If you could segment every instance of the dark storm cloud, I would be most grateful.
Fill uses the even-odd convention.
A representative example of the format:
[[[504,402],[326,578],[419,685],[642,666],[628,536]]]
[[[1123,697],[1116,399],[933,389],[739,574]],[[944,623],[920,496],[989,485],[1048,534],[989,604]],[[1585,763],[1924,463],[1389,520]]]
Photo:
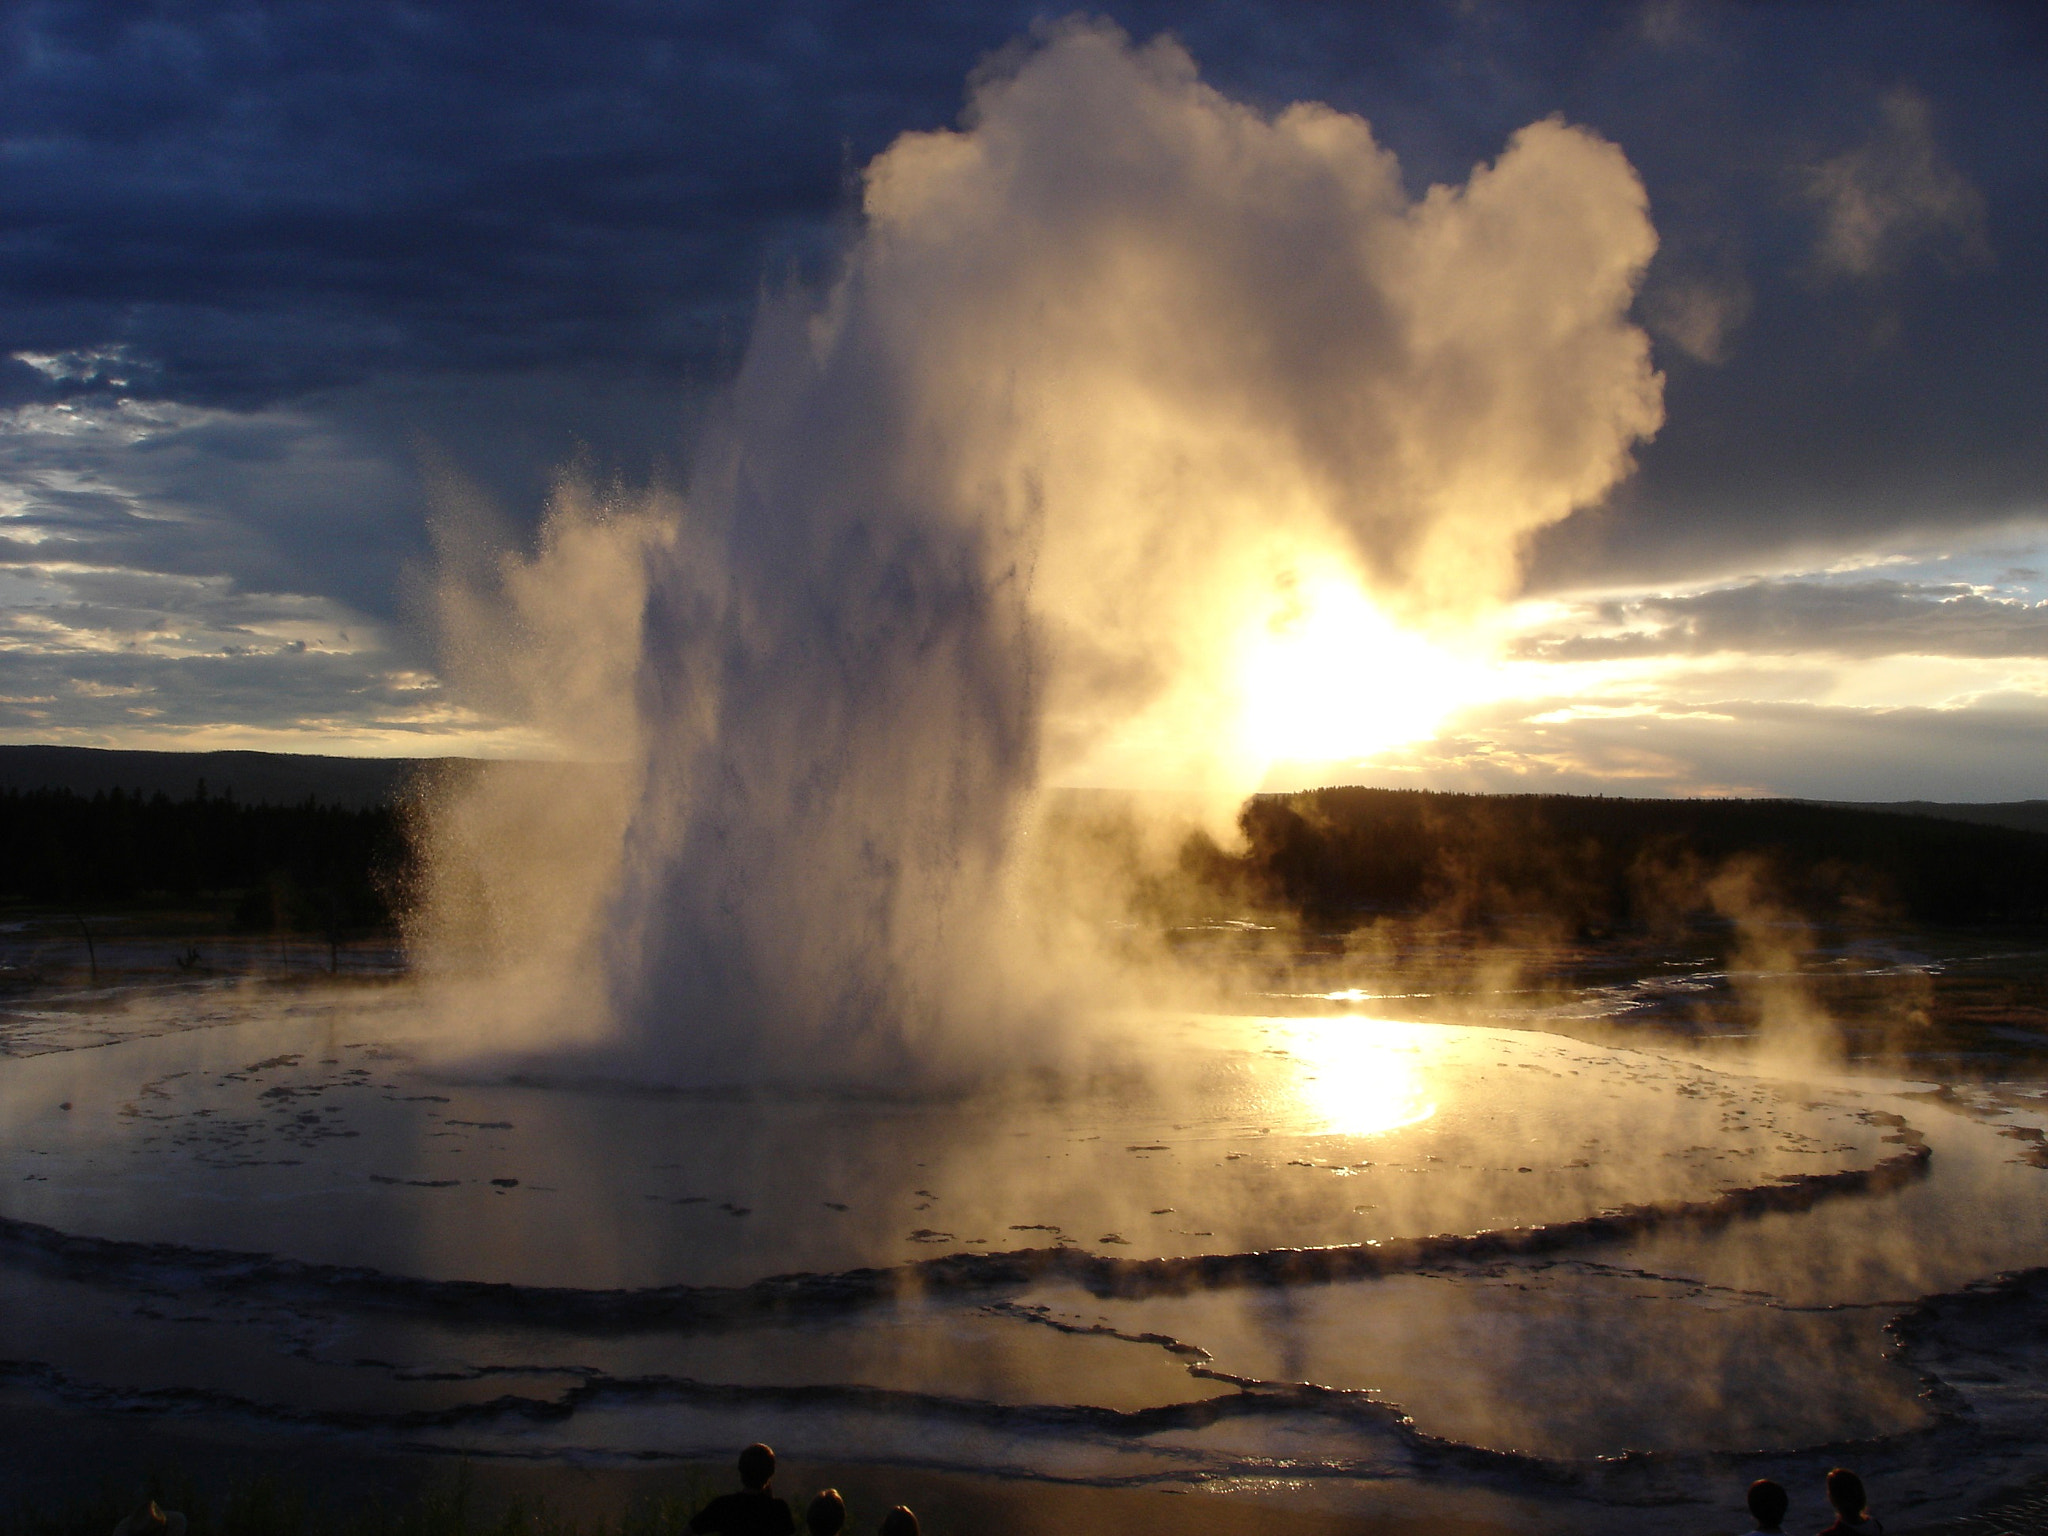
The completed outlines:
[[[1601,120],[1643,169],[1666,245],[1651,273],[1643,311],[1666,344],[1668,424],[1610,510],[1557,530],[1538,550],[1538,585],[1566,584],[1588,574],[1650,582],[1754,570],[1784,549],[1869,549],[1906,530],[1959,530],[2048,504],[2048,376],[2035,361],[2047,350],[2048,92],[2039,9],[1988,7],[1697,7],[1703,42],[1682,49],[1663,112],[1616,93]]]
[[[1573,615],[1568,635],[1534,637],[1523,646],[1524,655],[1543,660],[1572,661],[1735,652],[1762,655],[1820,654],[1861,658],[1909,655],[1987,658],[2048,656],[2048,604],[1988,594],[1967,586],[1877,580],[1848,583],[1761,581],[1684,596],[1661,596],[1593,604]]]
[[[718,8],[644,5],[57,4],[11,6],[0,67],[0,204],[11,210],[0,262],[10,352],[123,342],[162,364],[165,387],[184,399],[246,404],[375,372],[530,367],[635,358],[700,364],[737,345],[752,289],[780,261],[813,256],[839,198],[849,153],[864,158],[905,126],[927,126],[952,111],[966,66],[1012,24],[983,16],[949,23],[947,8],[898,7],[885,29],[852,8]]]
[[[951,122],[968,72],[1048,9],[1021,3],[735,7],[640,4],[149,5],[28,0],[0,27],[0,279],[6,352],[128,345],[179,399],[247,404],[378,374],[616,365],[714,368],[739,345],[756,285],[827,254],[852,171],[901,132]],[[1176,30],[1219,85],[1270,107],[1310,97],[1364,113],[1403,158],[1412,182],[1460,178],[1522,124],[1556,110],[1614,137],[1645,172],[1673,265],[1739,265],[1767,303],[1804,307],[1812,255],[1823,243],[1860,251],[1984,200],[1983,238],[2011,273],[2032,274],[2044,156],[2041,25],[2020,8],[1902,5],[1425,5],[1401,7],[1135,1],[1110,9],[1134,34]],[[1905,262],[1904,301],[1955,308]]]
[[[877,6],[807,0],[779,6],[433,0],[404,5],[19,0],[0,12],[0,554],[25,566],[52,559],[232,579],[241,590],[318,594],[389,621],[407,564],[423,557],[428,465],[470,481],[527,527],[565,463],[632,481],[679,473],[691,411],[732,369],[760,287],[826,273],[851,219],[857,169],[901,133],[954,122],[970,70],[1062,7],[998,0]],[[1385,7],[1292,0],[1131,0],[1099,7],[1139,38],[1174,30],[1216,86],[1267,110],[1309,98],[1362,114],[1400,158],[1411,189],[1462,179],[1521,126],[1555,112],[1612,138],[1644,176],[1662,243],[1639,305],[1668,376],[1668,422],[1612,505],[1540,540],[1531,574],[1539,591],[1593,583],[1687,584],[1774,567],[1772,550],[1858,548],[2040,509],[2048,492],[2048,12],[2021,4],[1444,1]],[[173,412],[152,432],[51,431],[45,413],[67,404],[102,424],[124,399]]]
[[[965,70],[1028,18],[904,6],[882,27],[855,7],[744,11],[659,5],[121,5],[55,3],[9,6],[0,20],[0,354],[0,408],[141,398],[224,412],[124,446],[106,434],[62,443],[31,421],[2,447],[51,555],[233,573],[241,581],[330,592],[389,617],[404,564],[424,555],[425,461],[471,480],[521,521],[530,521],[565,463],[642,480],[676,460],[688,406],[738,355],[758,285],[817,271],[835,241],[848,171],[906,127],[934,126],[956,112]]]

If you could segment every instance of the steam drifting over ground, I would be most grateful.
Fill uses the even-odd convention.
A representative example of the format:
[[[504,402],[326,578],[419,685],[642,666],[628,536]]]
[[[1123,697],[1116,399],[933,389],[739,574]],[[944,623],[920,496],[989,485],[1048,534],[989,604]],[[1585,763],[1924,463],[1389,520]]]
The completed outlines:
[[[1661,420],[1661,382],[1627,310],[1655,242],[1641,185],[1618,148],[1556,119],[1531,124],[1464,184],[1412,195],[1364,120],[1306,103],[1269,117],[1213,92],[1170,39],[1137,46],[1110,27],[1070,22],[995,60],[975,79],[960,131],[905,135],[866,169],[863,224],[830,288],[767,299],[731,398],[695,450],[685,493],[610,506],[565,493],[537,553],[496,558],[451,514],[441,607],[456,675],[553,732],[566,755],[616,764],[598,790],[500,774],[444,797],[426,833],[436,870],[423,931],[449,954],[489,952],[491,981],[455,989],[486,1047],[584,1046],[679,1082],[922,1081],[1056,1044],[1082,995],[1101,1001],[1113,975],[1045,845],[1041,787],[1054,783],[1171,784],[1221,807],[1255,786],[1268,764],[1276,667],[1382,677],[1389,712],[1411,706],[1415,678],[1392,655],[1315,656],[1319,617],[1349,606],[1420,632],[1458,625],[1513,591],[1524,537],[1604,495]]]

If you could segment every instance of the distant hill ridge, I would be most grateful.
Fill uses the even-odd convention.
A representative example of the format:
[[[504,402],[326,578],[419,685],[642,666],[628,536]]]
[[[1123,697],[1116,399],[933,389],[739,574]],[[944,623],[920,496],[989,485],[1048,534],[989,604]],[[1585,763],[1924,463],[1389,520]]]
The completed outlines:
[[[1880,802],[1811,801],[1807,803],[1843,809],[1929,817],[2026,831],[2048,833],[2048,800],[2036,799],[2012,802],[1978,803],[1951,803],[1926,801]]]
[[[151,751],[41,745],[0,745],[0,791],[64,790],[87,796],[114,790],[151,796],[161,793],[174,800],[192,799],[202,780],[210,797],[230,796],[246,804],[296,805],[310,799],[353,810],[390,804],[420,771],[443,766],[469,768],[480,760],[460,758],[367,758],[229,750],[206,752]]]
[[[54,789],[86,795],[117,789],[185,800],[203,779],[211,796],[230,794],[244,803],[294,805],[311,797],[323,803],[359,809],[389,803],[423,771],[475,771],[487,765],[487,760],[461,757],[351,757],[235,750],[184,752],[41,745],[0,745],[0,791]],[[1926,817],[2048,834],[2048,799],[1990,803],[1791,800],[1816,807]],[[1519,799],[1523,796],[1479,796],[1474,799]]]

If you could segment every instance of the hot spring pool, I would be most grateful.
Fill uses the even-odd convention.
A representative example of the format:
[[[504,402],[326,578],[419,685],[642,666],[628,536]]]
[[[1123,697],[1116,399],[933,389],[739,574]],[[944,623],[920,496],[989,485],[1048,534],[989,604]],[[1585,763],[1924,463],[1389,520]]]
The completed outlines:
[[[1913,1493],[1911,1468],[1950,1466],[1968,1434],[1974,1487],[2026,1465],[2032,1441],[1995,1442],[2001,1404],[2023,1402],[2033,1363],[1981,1321],[1965,1288],[2048,1254],[2048,1175],[2009,1132],[2029,1117],[2010,1102],[1965,1114],[1908,1083],[1789,1081],[1663,1049],[1624,1048],[1531,1030],[1339,1016],[1308,1019],[1166,1013],[1105,1021],[1088,1060],[952,1093],[707,1092],[505,1073],[443,1056],[408,987],[291,988],[169,987],[17,1014],[0,1067],[0,1357],[39,1389],[108,1406],[149,1404],[475,1455],[716,1458],[761,1435],[790,1455],[909,1463],[1029,1477],[1256,1491],[1340,1507],[1433,1509],[1537,1496],[1581,1528],[1623,1524],[1642,1499],[1719,1499],[1726,1478],[1863,1442],[1867,1464],[1895,1468],[1887,1508],[1964,1497],[1952,1472]]]

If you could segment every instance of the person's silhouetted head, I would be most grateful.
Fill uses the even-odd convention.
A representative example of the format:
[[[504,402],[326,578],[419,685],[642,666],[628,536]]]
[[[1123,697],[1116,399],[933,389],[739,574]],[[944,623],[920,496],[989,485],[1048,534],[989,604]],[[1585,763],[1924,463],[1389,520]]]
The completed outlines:
[[[1779,1529],[1789,1507],[1789,1497],[1784,1487],[1769,1479],[1758,1479],[1750,1485],[1747,1495],[1747,1506],[1759,1531],[1775,1531]]]
[[[1826,1479],[1826,1492],[1829,1503],[1842,1518],[1849,1521],[1859,1521],[1867,1515],[1868,1503],[1866,1491],[1860,1477],[1852,1471],[1838,1467],[1828,1473]]]
[[[182,1513],[164,1511],[154,1499],[148,1499],[115,1527],[114,1536],[185,1536],[188,1521]]]
[[[772,1479],[775,1471],[775,1454],[769,1446],[759,1443],[748,1445],[741,1453],[738,1460],[738,1470],[743,1487],[749,1490],[764,1490]]]
[[[917,1517],[908,1507],[899,1505],[892,1508],[883,1517],[879,1529],[879,1536],[918,1536],[919,1530]]]
[[[844,1501],[837,1490],[828,1488],[815,1495],[806,1508],[805,1523],[812,1536],[836,1536],[845,1527],[846,1515]]]

